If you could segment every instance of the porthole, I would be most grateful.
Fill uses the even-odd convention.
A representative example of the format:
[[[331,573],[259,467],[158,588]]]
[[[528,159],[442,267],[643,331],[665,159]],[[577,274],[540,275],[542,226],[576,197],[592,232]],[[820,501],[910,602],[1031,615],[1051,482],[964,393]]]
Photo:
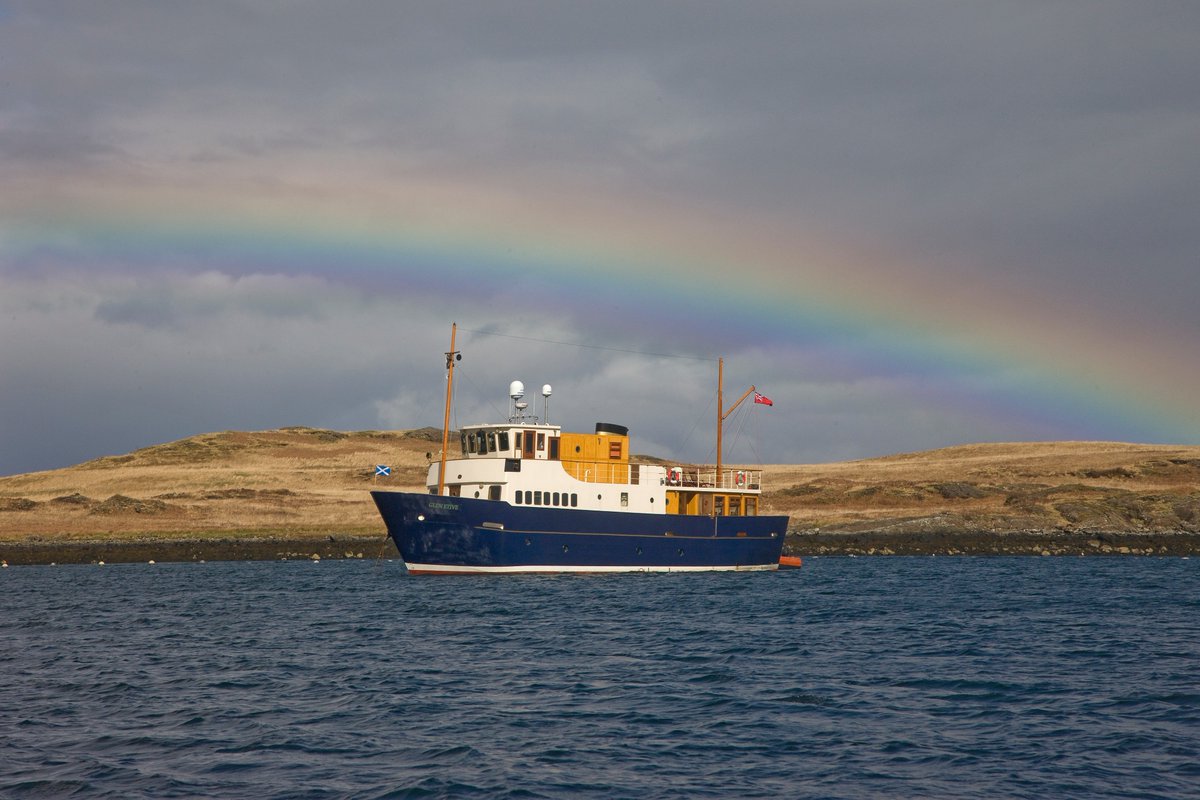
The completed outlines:
[[[527,536],[524,541],[525,545],[527,546],[531,546],[531,539]]]
[[[569,548],[568,549],[568,545],[564,544],[563,546],[562,544],[562,551],[563,553],[567,553]]]
[[[685,552],[683,548],[679,548],[677,551],[678,556],[683,556]]]
[[[643,551],[641,546],[636,547],[636,552],[639,556],[643,554]]]
[[[474,493],[474,497],[477,498],[481,497],[480,496],[480,493],[477,489]]]

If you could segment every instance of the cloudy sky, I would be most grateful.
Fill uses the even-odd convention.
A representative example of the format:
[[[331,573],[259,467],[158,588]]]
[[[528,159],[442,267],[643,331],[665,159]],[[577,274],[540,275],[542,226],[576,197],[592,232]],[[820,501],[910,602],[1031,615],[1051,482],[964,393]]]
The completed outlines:
[[[727,403],[753,382],[776,405],[741,408],[730,420],[731,461],[819,462],[983,441],[1082,439],[1200,444],[1200,3],[1160,2],[658,2],[72,2],[0,0],[0,475],[51,468],[207,431],[302,425],[351,429],[439,426],[451,321],[458,323],[463,370],[456,374],[457,422],[491,421],[505,413],[508,381],[553,385],[550,420],[586,430],[598,419],[631,426],[637,452],[711,461],[717,357],[726,359]]]

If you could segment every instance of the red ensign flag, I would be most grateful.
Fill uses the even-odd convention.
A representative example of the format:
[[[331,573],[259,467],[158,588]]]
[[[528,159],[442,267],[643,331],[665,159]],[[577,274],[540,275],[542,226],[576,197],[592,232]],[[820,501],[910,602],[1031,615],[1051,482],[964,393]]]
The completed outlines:
[[[773,406],[773,401],[761,394],[755,391],[754,398],[754,403],[759,404],[763,404],[769,406]]]

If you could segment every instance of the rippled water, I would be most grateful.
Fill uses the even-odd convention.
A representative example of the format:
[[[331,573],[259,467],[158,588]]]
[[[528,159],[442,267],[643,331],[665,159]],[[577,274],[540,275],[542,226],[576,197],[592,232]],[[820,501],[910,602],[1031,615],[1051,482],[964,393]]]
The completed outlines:
[[[1200,560],[1067,558],[824,558],[807,560],[803,570],[768,574],[629,575],[600,577],[408,577],[398,564],[347,561],[24,567],[0,570],[0,796],[11,797],[815,797],[1200,797]]]

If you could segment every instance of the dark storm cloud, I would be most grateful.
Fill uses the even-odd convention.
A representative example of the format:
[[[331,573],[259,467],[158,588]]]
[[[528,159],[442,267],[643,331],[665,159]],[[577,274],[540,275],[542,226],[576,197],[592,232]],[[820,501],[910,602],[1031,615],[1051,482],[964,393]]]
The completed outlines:
[[[1190,2],[999,2],[514,3],[0,2],[0,185],[0,278],[13,273],[0,352],[5,416],[5,470],[63,462],[62,456],[30,456],[38,427],[70,426],[78,458],[215,427],[285,424],[406,425],[425,421],[411,384],[378,378],[413,372],[408,353],[383,364],[338,356],[363,352],[363,327],[390,326],[395,340],[440,352],[442,318],[408,299],[399,322],[368,298],[285,275],[230,278],[200,264],[195,275],[145,273],[127,283],[65,273],[41,286],[4,257],[5,238],[17,221],[53,208],[86,175],[101,183],[186,186],[201,182],[285,186],[289,171],[359,163],[399,184],[411,177],[454,180],[567,197],[599,196],[764,220],[786,235],[798,228],[917,270],[935,287],[979,283],[1107,318],[1110,311],[1200,340],[1194,305],[1200,290],[1200,80],[1200,5]],[[806,452],[782,451],[767,458],[842,457],[961,440],[1055,433],[1031,427],[1014,429],[970,413],[930,420],[918,385],[897,372],[784,382],[784,391],[809,410]],[[652,392],[645,365],[613,358],[604,373]],[[89,434],[81,407],[91,394],[104,403],[109,435]],[[572,360],[543,355],[559,371],[525,380],[589,380]],[[339,390],[307,373],[314,357],[327,359]],[[631,425],[651,428],[650,412],[631,401]],[[579,321],[556,320],[561,339],[574,339]],[[691,373],[663,369],[677,385],[690,385]],[[38,194],[34,212],[22,205],[21,192]],[[807,362],[796,374],[821,374]],[[97,262],[97,274],[121,271]]]

